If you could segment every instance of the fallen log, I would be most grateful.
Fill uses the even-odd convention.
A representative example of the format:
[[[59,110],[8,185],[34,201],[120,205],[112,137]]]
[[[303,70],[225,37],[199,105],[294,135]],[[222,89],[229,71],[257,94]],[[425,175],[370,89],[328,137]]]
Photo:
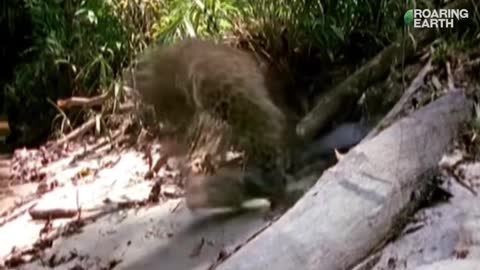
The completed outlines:
[[[297,126],[296,131],[299,136],[307,139],[311,138],[332,119],[340,112],[344,109],[345,103],[353,99],[358,99],[366,88],[377,82],[389,73],[389,67],[398,65],[403,58],[408,58],[414,55],[420,49],[434,40],[438,30],[433,28],[431,29],[423,29],[413,34],[411,38],[405,36],[405,43],[401,38],[387,47],[375,57],[359,69],[340,84],[326,92],[318,101],[312,110],[301,120]],[[447,9],[469,9],[471,15],[473,9],[474,1],[468,0],[458,0],[446,6]]]
[[[422,200],[432,189],[432,179],[436,171],[438,162],[463,123],[470,120],[472,105],[462,92],[453,92],[391,125],[374,138],[355,147],[335,166],[326,171],[317,183],[288,211],[273,225],[221,264],[218,269],[252,270],[257,269],[320,269],[324,270],[349,269],[380,247],[396,233],[418,207]]]

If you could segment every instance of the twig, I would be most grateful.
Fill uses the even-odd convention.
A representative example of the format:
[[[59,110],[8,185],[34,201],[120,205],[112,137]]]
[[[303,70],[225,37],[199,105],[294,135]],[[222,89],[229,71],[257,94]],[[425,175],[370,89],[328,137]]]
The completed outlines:
[[[46,209],[33,209],[33,208],[28,211],[33,220],[49,220],[67,218],[72,218],[76,216],[80,213],[79,209],[64,209],[60,208]]]
[[[105,93],[101,95],[89,98],[87,97],[73,97],[66,99],[57,99],[56,106],[60,109],[64,109],[79,106],[87,107],[91,107],[101,105],[112,95],[110,90],[109,92]],[[132,111],[135,107],[133,103],[123,103],[125,104],[120,104],[117,111],[120,113],[124,113]]]
[[[89,220],[92,215],[99,215],[111,213],[118,210],[127,209],[148,205],[148,199],[143,200],[138,200],[115,202],[110,201],[108,205],[94,207],[88,208],[83,208],[79,203],[73,208],[66,208],[56,207],[41,209],[35,209],[35,205],[31,206],[28,210],[28,212],[33,219],[38,220],[48,220],[64,218],[72,218],[82,213],[83,217],[79,218],[83,221]],[[86,216],[85,213],[90,213]]]
[[[67,142],[84,134],[90,130],[90,129],[94,128],[96,123],[96,119],[94,118],[92,118],[81,126],[70,133],[64,137],[58,140],[55,144],[57,146],[61,146]]]
[[[106,207],[99,207],[88,209],[83,209],[82,212],[89,212],[81,218],[73,220],[67,223],[64,230],[55,229],[48,234],[48,236],[39,238],[33,245],[26,246],[12,251],[5,259],[5,265],[12,267],[17,267],[28,262],[31,262],[40,258],[41,252],[47,248],[51,247],[52,243],[57,239],[62,236],[70,235],[78,231],[84,225],[108,214],[124,209],[129,209],[147,205],[146,201],[130,201],[126,202],[114,203]],[[77,209],[53,209],[44,211],[49,211],[60,210],[65,212],[74,211],[77,213]],[[34,210],[30,210],[29,212],[36,211]]]
[[[453,76],[452,74],[450,62],[447,61],[446,64],[447,76],[447,80],[448,90],[451,91],[455,90],[455,88],[453,80]]]

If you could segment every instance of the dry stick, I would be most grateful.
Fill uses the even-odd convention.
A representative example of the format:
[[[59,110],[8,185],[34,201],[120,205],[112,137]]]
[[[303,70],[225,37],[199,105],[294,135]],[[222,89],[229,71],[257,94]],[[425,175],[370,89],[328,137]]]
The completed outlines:
[[[453,78],[452,69],[451,71],[451,66],[450,62],[447,61],[446,64],[447,76],[447,80],[448,90],[451,91],[455,90],[454,82]]]
[[[398,64],[402,58],[402,54],[405,53],[405,58],[411,57],[415,52],[431,42],[435,37],[437,29],[423,29],[414,34],[412,39],[408,38],[403,49],[401,40],[395,42],[386,48],[375,57],[340,84],[327,92],[320,98],[315,106],[300,122],[297,126],[297,134],[304,138],[312,138],[316,132],[323,127],[343,109],[346,97],[360,97],[363,90],[385,76],[389,71],[389,66]],[[446,8],[459,9],[465,8],[468,9],[472,7],[475,1],[469,0],[459,0],[447,5]]]
[[[52,243],[56,239],[69,231],[67,230],[55,229],[46,236],[39,239],[32,246],[30,245],[17,249],[8,256],[5,261],[6,264],[18,263],[17,266],[34,260],[38,258],[43,250],[50,247],[48,243]],[[65,228],[77,228],[88,222],[92,222],[111,213],[124,209],[128,209],[147,204],[143,201],[132,201],[130,202],[116,203],[113,205],[106,207],[97,207],[89,209],[82,209],[82,212],[88,212],[88,214],[78,219],[70,221]],[[72,211],[76,211],[77,214],[79,210],[68,209],[64,209],[64,214],[67,215],[66,213]],[[47,215],[39,219],[43,220],[44,219],[49,220],[48,213],[43,213]],[[31,259],[24,260],[23,256],[27,255]]]
[[[120,104],[117,111],[119,113],[127,113],[133,111],[135,109],[135,105],[132,103],[123,103],[125,104]]]
[[[77,106],[94,107],[92,106],[102,105],[111,95],[112,91],[109,91],[105,93],[100,95],[89,98],[85,97],[71,97],[67,99],[58,99],[57,102],[57,106],[63,109]]]
[[[112,90],[101,95],[90,98],[80,97],[70,97],[72,98],[62,100],[62,99],[57,100],[57,106],[60,108],[70,108],[76,106],[84,106],[89,107],[103,104],[111,95]],[[55,144],[57,146],[61,146],[67,142],[78,137],[83,135],[95,126],[96,122],[95,118],[93,118],[84,123],[84,124],[64,137],[58,140]],[[118,111],[120,113],[127,113],[133,111],[135,107],[133,103],[128,103],[124,104],[120,104]]]
[[[415,212],[432,189],[433,177],[437,171],[439,161],[457,135],[459,127],[471,119],[472,102],[461,92],[452,92],[395,123],[370,140],[356,146],[335,166],[326,171],[317,183],[288,211],[274,224],[217,268],[220,269],[250,270],[259,269],[294,270],[299,268],[315,270],[319,269],[330,270],[350,269],[398,233],[411,215]]]
[[[57,100],[57,106],[62,109],[69,108],[77,106],[91,107],[99,105],[102,105],[110,96],[109,92],[108,93],[98,96],[90,98],[80,97],[72,97],[68,99],[61,99]],[[129,112],[133,110],[134,108],[134,104],[130,103],[119,104],[118,112],[123,113]]]
[[[78,202],[75,208],[61,207],[43,208],[37,209],[35,204],[28,209],[28,212],[32,219],[37,220],[46,220],[72,218],[78,216],[81,221],[89,220],[93,216],[99,216],[103,214],[107,214],[119,210],[124,209],[128,209],[139,206],[146,205],[147,203],[147,199],[142,200],[136,200],[115,202],[111,202],[107,205],[98,206],[86,208],[82,207]]]
[[[76,216],[80,212],[79,209],[66,209],[62,208],[44,209],[35,209],[33,208],[28,210],[29,214],[33,220],[51,220],[55,219],[72,218]]]
[[[56,104],[59,108],[63,109],[80,106],[87,107],[91,107],[101,105],[112,96],[112,90],[105,93],[97,96],[87,98],[89,97],[71,97],[67,99],[58,99]],[[123,103],[125,104],[120,104],[118,108],[118,112],[122,113],[131,112],[134,108],[134,103]]]
[[[94,128],[96,123],[96,119],[92,118],[83,124],[78,128],[71,132],[67,135],[58,140],[55,144],[57,146],[61,146],[67,142],[73,139],[83,135],[89,131],[90,129]]]
[[[404,93],[400,99],[396,104],[390,111],[364,139],[363,141],[369,140],[378,134],[382,130],[394,122],[398,117],[402,116],[402,112],[406,107],[405,105],[410,101],[412,97],[417,91],[420,87],[424,85],[424,80],[426,76],[432,69],[432,64],[430,59],[426,65],[422,68],[416,77],[412,82],[410,86],[406,89]]]

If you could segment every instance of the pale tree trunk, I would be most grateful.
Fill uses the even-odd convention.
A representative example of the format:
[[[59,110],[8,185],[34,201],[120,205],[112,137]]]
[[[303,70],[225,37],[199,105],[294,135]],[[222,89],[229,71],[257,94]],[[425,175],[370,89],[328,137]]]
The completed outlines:
[[[350,269],[377,248],[398,231],[425,196],[432,190],[432,177],[436,172],[438,162],[456,135],[461,125],[471,118],[471,103],[462,92],[454,92],[447,95],[391,125],[377,136],[364,142],[353,149],[334,167],[326,171],[320,179],[294,206],[269,228],[259,235],[220,265],[216,269],[249,270],[261,269],[290,270],[306,269],[319,270]]]

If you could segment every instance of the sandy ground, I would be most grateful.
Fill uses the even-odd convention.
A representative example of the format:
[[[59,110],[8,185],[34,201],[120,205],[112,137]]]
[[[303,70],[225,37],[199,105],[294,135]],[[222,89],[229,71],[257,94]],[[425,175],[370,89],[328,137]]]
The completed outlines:
[[[113,260],[121,263],[114,269],[158,269],[158,259],[161,258],[162,269],[204,269],[216,261],[219,254],[228,253],[264,227],[270,222],[262,210],[238,216],[229,214],[214,215],[208,212],[199,212],[193,213],[186,208],[182,199],[171,199],[152,207],[141,207],[137,209],[114,211],[101,217],[81,228],[81,232],[55,240],[53,247],[47,250],[43,257],[52,262],[62,261],[75,256],[70,262],[59,263],[55,269],[69,269],[75,265],[80,265],[85,269],[99,269],[103,266],[108,266]],[[79,204],[84,209],[107,208],[121,202],[144,199],[148,196],[153,182],[143,180],[142,176],[148,168],[139,153],[132,152],[123,152],[114,166],[100,170],[97,174],[84,177],[79,185],[73,186],[71,179],[75,179],[80,171],[95,170],[108,160],[116,158],[114,153],[71,166],[68,159],[49,165],[43,171],[63,185],[26,204],[23,209],[35,204],[35,209],[50,209],[55,208],[76,209]],[[0,258],[5,258],[14,247],[24,247],[34,244],[46,222],[32,221],[28,213],[24,213],[15,219],[0,227]],[[29,265],[25,265],[20,269],[34,269],[51,268],[38,261]],[[53,227],[60,229],[68,223],[68,219],[60,219],[53,222]],[[36,189],[35,184],[29,184],[27,189],[33,194]],[[8,196],[10,202],[17,200],[22,196]],[[7,208],[12,205],[2,201],[3,208]],[[23,189],[15,186],[14,191]]]
[[[176,269],[209,269],[218,259],[228,255],[266,227],[271,222],[261,210],[240,215],[213,215],[203,212],[191,213],[181,198],[162,201],[154,206],[127,210],[111,211],[90,221],[77,232],[61,236],[53,242],[52,247],[43,251],[42,259],[23,265],[19,269]],[[76,209],[79,204],[84,209],[106,209],[122,202],[147,198],[153,183],[142,178],[148,167],[140,154],[132,150],[123,152],[119,155],[115,153],[72,163],[72,157],[55,162],[42,169],[50,181],[57,181],[60,185],[52,191],[28,202],[18,210],[18,217],[0,227],[0,258],[6,259],[14,247],[20,248],[32,245],[37,239],[46,221],[33,221],[25,209],[33,205],[37,209],[48,209],[55,208]],[[371,269],[408,269],[439,260],[458,257],[459,241],[467,223],[474,227],[473,231],[480,232],[480,199],[454,181],[449,181],[445,186],[454,196],[449,202],[438,204],[418,212],[407,227],[401,237],[387,245],[384,250],[371,258],[377,264]],[[0,201],[0,205],[4,208],[36,191],[36,183],[12,188],[13,193]],[[464,168],[470,180],[480,177],[480,164],[471,164]],[[52,231],[62,231],[71,219],[59,219],[52,222]],[[475,243],[469,243],[466,258],[480,258]],[[86,173],[79,179],[80,172],[96,172]],[[84,210],[83,215],[89,215],[88,211]]]

